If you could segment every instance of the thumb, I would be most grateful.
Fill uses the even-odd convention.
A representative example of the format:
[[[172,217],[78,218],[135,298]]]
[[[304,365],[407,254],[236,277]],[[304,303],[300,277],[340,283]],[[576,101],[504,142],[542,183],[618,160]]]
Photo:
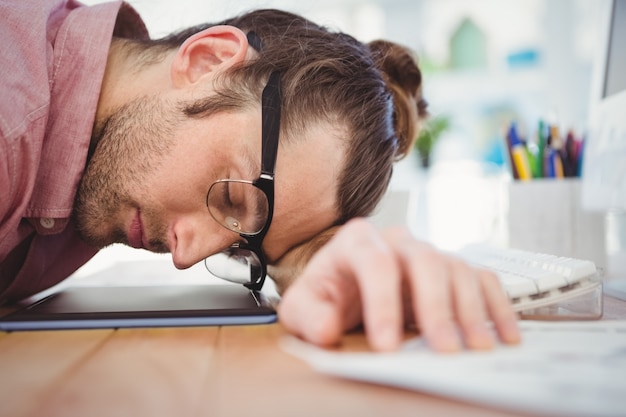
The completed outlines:
[[[278,307],[278,318],[288,331],[313,344],[324,346],[338,344],[343,333],[343,322],[339,306],[329,298],[321,296],[318,292],[308,288],[302,280],[297,280],[284,294]]]

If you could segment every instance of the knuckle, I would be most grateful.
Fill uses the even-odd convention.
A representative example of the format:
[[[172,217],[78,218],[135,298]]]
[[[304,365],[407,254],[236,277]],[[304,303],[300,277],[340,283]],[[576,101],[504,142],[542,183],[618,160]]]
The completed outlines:
[[[386,229],[384,233],[387,238],[392,239],[399,241],[406,241],[413,240],[413,236],[405,226],[395,225]]]
[[[352,245],[358,245],[369,242],[374,238],[376,230],[373,225],[363,218],[356,218],[349,221],[341,227],[338,233],[338,237],[342,242],[346,242]]]
[[[493,285],[499,285],[500,281],[497,275],[492,271],[482,269],[484,270],[480,270],[480,275],[482,279],[486,284]]]
[[[338,238],[333,247],[328,249],[335,252],[340,251],[349,251],[350,255],[350,259],[348,263],[359,272],[356,276],[357,279],[372,279],[371,271],[379,271],[384,270],[389,271],[385,279],[389,282],[395,278],[397,265],[397,255],[389,241],[385,238],[375,226],[365,219],[359,218],[355,218],[346,223],[339,232]]]
[[[370,233],[375,227],[366,219],[361,217],[357,217],[349,220],[350,221],[346,222],[342,229],[351,233]]]
[[[457,274],[462,274],[467,275],[471,274],[472,269],[471,268],[466,262],[458,258],[452,257],[449,262],[450,268]]]
[[[435,249],[435,248],[427,244],[419,247],[419,257],[423,260],[431,264],[431,265],[442,266],[446,263],[445,258],[443,254]]]

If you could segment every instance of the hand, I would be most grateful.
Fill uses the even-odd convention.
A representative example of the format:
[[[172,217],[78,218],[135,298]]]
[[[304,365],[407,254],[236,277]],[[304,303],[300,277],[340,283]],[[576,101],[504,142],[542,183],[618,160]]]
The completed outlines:
[[[514,344],[521,340],[516,318],[509,301],[496,276],[489,271],[472,268],[459,259],[437,251],[428,244],[415,240],[405,228],[396,227],[380,231],[364,219],[354,219],[343,226],[330,241],[315,254],[301,274],[284,293],[278,309],[279,319],[288,330],[314,344],[329,345],[338,343],[345,332],[363,324],[370,344],[374,349],[384,351],[397,349],[401,343],[404,326],[414,323],[431,347],[436,351],[449,352],[460,350],[464,345],[470,349],[490,349],[496,344],[488,321],[493,321],[496,335],[505,343]]]

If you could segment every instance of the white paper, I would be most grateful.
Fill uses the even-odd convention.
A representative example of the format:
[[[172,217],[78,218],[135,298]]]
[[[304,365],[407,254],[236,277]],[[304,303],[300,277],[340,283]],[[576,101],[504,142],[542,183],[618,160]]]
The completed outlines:
[[[384,384],[451,397],[517,411],[562,416],[626,416],[626,321],[566,322],[546,322],[524,321],[520,323],[523,334],[523,344],[514,347],[500,346],[491,351],[467,351],[457,354],[437,354],[430,350],[421,338],[408,341],[401,351],[393,353],[345,353],[324,350],[293,339],[285,343],[285,349],[308,362],[319,371],[352,379]]]

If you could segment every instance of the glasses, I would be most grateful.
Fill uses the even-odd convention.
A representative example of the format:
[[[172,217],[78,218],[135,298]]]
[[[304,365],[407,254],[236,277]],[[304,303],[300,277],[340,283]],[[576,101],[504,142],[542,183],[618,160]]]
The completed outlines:
[[[206,205],[212,217],[225,228],[239,234],[244,241],[233,244],[226,250],[205,259],[204,263],[208,271],[219,278],[242,284],[251,290],[258,291],[262,288],[267,274],[267,264],[265,255],[262,249],[262,242],[272,222],[274,203],[274,174],[279,138],[281,107],[280,74],[273,71],[262,93],[262,156],[260,176],[255,181],[225,179],[219,180],[212,184],[207,194]]]

